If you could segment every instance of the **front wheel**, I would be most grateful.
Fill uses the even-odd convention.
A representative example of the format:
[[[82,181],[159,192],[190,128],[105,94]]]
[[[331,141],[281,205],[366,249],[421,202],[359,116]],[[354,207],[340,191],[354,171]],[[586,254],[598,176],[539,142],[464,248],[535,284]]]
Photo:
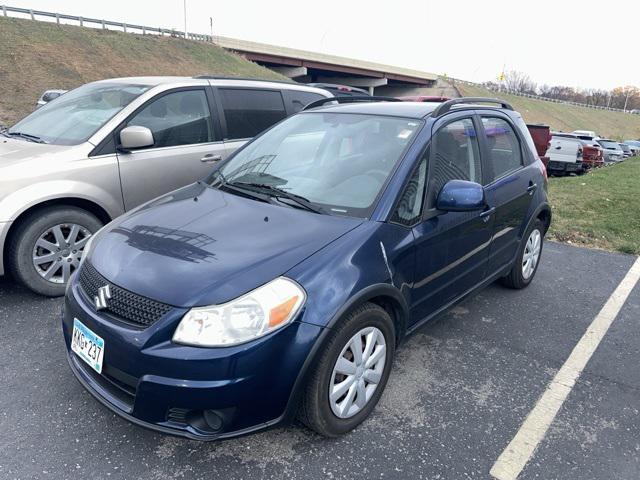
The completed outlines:
[[[351,430],[364,421],[374,409],[380,398],[388,380],[395,351],[395,331],[393,321],[387,312],[379,306],[371,303],[365,303],[346,317],[338,326],[323,351],[307,384],[298,416],[303,423],[323,436],[335,437]]]
[[[50,207],[35,212],[25,219],[12,237],[9,246],[8,257],[10,270],[15,279],[36,293],[53,297],[63,295],[67,281],[79,265],[83,250],[90,237],[102,227],[102,223],[96,217],[84,210],[74,207]]]

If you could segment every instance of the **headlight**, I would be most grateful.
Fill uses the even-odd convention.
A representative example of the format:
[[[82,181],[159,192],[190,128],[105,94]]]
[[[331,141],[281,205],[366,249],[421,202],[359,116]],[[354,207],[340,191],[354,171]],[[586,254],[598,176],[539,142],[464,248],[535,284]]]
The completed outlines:
[[[174,334],[173,341],[177,343],[199,346],[213,347],[237,345],[265,335],[290,323],[302,307],[306,299],[305,291],[294,281],[282,277],[274,280],[253,291],[227,303],[208,307],[193,308],[183,317]]]

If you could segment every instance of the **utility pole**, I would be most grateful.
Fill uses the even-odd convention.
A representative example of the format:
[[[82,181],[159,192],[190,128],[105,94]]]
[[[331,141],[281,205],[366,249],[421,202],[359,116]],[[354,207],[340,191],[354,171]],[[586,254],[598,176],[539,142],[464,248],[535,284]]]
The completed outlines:
[[[625,93],[626,94],[624,106],[623,111],[626,112],[627,108],[628,100],[630,96],[630,94],[632,90],[631,88],[627,87]]]
[[[186,39],[188,38],[187,29],[187,1],[185,0],[183,0],[184,12],[184,38]]]
[[[214,18],[210,17],[210,28],[211,42],[213,42],[213,19]]]

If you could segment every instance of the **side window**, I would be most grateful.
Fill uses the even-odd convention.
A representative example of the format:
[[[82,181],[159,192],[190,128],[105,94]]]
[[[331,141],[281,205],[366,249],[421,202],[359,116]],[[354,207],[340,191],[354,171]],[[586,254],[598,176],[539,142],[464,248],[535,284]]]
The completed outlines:
[[[426,179],[428,152],[420,161],[402,195],[391,220],[394,222],[409,226],[414,224],[421,217],[424,202],[424,198]]]
[[[494,117],[483,117],[482,121],[485,132],[490,158],[489,159],[493,168],[493,177],[492,181],[520,168],[523,165],[522,152],[518,138],[509,123],[502,119]]]
[[[303,91],[292,90],[288,90],[284,92],[289,103],[292,107],[293,112],[296,113],[302,110],[306,106],[311,103],[318,100],[325,98],[325,97],[319,94]]]
[[[432,138],[431,172],[429,180],[429,207],[434,207],[439,193],[443,186],[450,180],[466,180],[482,184],[482,178],[481,165],[477,135],[471,118],[464,118],[450,123],[439,129]]]
[[[201,90],[189,90],[170,93],[161,97],[147,105],[128,122],[127,126],[143,126],[148,128],[152,131],[155,143],[154,147],[164,147],[205,143],[213,141],[212,121],[205,92]]]
[[[244,89],[227,89],[221,88],[219,91],[227,125],[227,139],[240,139],[253,137],[286,117],[286,113],[282,96],[279,91]]]

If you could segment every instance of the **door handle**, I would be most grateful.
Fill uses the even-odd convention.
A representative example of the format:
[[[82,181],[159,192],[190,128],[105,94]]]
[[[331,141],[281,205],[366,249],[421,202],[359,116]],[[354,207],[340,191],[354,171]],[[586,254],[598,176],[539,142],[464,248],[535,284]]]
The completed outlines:
[[[537,184],[533,183],[529,185],[526,190],[531,196],[533,193],[537,188]]]
[[[219,154],[208,154],[206,155],[200,159],[201,162],[206,163],[214,163],[218,161],[222,160],[222,156]]]
[[[483,219],[484,222],[487,222],[490,218],[490,217],[496,210],[496,208],[494,207],[490,207],[492,208],[489,208],[480,213],[479,217]]]
[[[563,147],[560,146],[555,147],[556,150],[559,150]]]

